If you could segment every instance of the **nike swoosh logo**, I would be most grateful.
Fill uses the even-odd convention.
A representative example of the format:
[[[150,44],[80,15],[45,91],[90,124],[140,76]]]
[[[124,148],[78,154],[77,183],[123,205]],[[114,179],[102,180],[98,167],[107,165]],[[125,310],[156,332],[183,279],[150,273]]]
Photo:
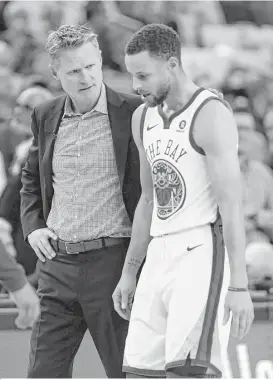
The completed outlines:
[[[158,126],[158,124],[154,125],[151,126],[149,124],[147,127],[147,131],[148,131]]]
[[[198,247],[203,245],[204,244],[201,244],[191,247],[188,246],[187,249],[187,251],[190,251]]]

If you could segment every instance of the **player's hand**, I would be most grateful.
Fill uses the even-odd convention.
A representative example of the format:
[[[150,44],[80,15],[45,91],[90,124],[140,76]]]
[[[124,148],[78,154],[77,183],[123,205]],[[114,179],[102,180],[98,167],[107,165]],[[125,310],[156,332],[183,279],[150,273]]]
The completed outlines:
[[[28,242],[35,252],[37,256],[42,262],[46,262],[46,258],[50,260],[56,256],[56,254],[51,245],[49,241],[50,238],[57,240],[58,237],[51,230],[47,228],[42,228],[36,230],[32,232],[28,235]]]
[[[130,274],[124,273],[121,277],[112,296],[115,311],[124,319],[129,320],[134,296],[136,288],[136,277],[134,274]]]
[[[233,112],[232,108],[228,102],[224,99],[223,93],[222,93],[215,89],[209,88],[208,90],[217,96],[230,111]]]
[[[224,313],[223,324],[226,324],[228,321],[230,316],[230,312],[232,312],[231,335],[235,338],[242,339],[248,332],[254,319],[254,309],[252,301],[249,292],[238,292],[228,291],[225,301],[225,308]]]
[[[40,306],[39,299],[31,285],[27,283],[20,289],[11,293],[10,294],[11,298],[19,309],[19,313],[15,321],[16,326],[21,329],[25,329],[33,326],[33,324],[38,317],[40,313]]]

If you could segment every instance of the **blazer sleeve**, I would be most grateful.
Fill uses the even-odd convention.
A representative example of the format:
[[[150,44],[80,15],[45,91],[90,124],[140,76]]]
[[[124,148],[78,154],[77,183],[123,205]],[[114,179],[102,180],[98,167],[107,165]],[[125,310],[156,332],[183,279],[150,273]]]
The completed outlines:
[[[21,198],[21,220],[24,238],[27,242],[27,236],[36,229],[47,227],[43,214],[43,206],[40,181],[39,160],[38,135],[39,130],[34,109],[32,116],[31,128],[33,133],[33,140],[26,161],[25,165],[22,170],[22,175],[21,180],[22,184],[22,188],[20,192]]]
[[[16,291],[20,289],[27,283],[27,279],[25,275],[24,271],[21,265],[17,264],[15,260],[6,250],[3,244],[0,239],[0,280],[5,288],[9,291],[12,292]]]

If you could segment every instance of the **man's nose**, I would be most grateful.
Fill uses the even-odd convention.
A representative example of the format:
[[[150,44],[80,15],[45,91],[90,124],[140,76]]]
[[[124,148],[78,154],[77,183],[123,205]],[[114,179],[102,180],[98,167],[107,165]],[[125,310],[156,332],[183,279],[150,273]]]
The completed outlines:
[[[81,75],[80,80],[82,84],[87,83],[88,83],[88,82],[90,78],[90,74],[86,71],[88,70],[83,70],[81,73]]]
[[[141,84],[138,80],[134,78],[133,81],[133,89],[137,92],[139,92],[140,91],[142,86],[141,85]]]

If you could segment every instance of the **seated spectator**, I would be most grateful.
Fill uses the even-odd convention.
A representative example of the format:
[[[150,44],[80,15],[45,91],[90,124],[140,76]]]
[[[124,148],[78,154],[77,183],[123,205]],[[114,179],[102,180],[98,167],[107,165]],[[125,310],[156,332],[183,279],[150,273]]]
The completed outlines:
[[[245,71],[243,67],[234,65],[230,67],[226,76],[225,85],[228,88],[234,91],[234,92],[239,91],[246,88],[247,83],[246,80],[246,75]]]
[[[249,287],[252,289],[263,290],[268,290],[273,288],[273,246],[267,242],[253,242],[248,245],[246,249],[246,260],[248,276]]]
[[[0,198],[6,186],[7,182],[6,167],[5,169],[4,158],[2,152],[0,152]]]
[[[230,103],[234,112],[248,112],[252,114],[251,104],[248,93],[247,88],[243,87],[233,88],[231,87],[229,81],[224,81],[222,91],[226,100]]]
[[[17,100],[17,104],[12,121],[12,125],[13,129],[17,129],[21,133],[22,139],[15,149],[14,157],[9,169],[9,173],[7,179],[7,185],[0,200],[0,217],[9,222],[12,228],[12,237],[16,253],[17,262],[23,266],[27,275],[32,275],[29,279],[33,285],[37,285],[37,276],[33,276],[36,266],[37,257],[29,245],[24,242],[20,218],[20,200],[21,178],[21,169],[25,162],[32,139],[32,135],[30,127],[31,123],[31,113],[36,106],[44,101],[51,99],[54,96],[47,89],[40,87],[32,87],[22,92]]]
[[[7,175],[9,167],[12,161],[15,149],[15,148],[25,137],[21,135],[21,131],[15,127],[13,129],[13,122],[11,122],[15,99],[13,99],[12,91],[12,74],[9,68],[0,67],[0,80],[1,84],[0,89],[0,162],[0,168],[5,167],[5,174]],[[1,169],[1,179],[3,173]]]
[[[264,121],[264,129],[265,135],[269,143],[273,143],[273,109],[271,109],[265,114]]]
[[[24,92],[17,98],[15,106],[14,108],[14,103],[10,99],[9,107],[13,107],[13,112],[11,109],[9,117],[12,119],[8,119],[0,123],[0,170],[4,164],[6,176],[8,175],[8,171],[14,157],[14,153],[17,146],[23,141],[30,138],[31,135],[30,124],[31,113],[35,105],[40,99],[39,95],[35,101],[35,96],[29,97],[28,95],[28,100],[25,99],[26,92]],[[4,79],[4,74],[10,73],[5,71],[3,73],[3,80],[0,87],[0,111],[2,112],[4,108],[1,102],[2,98],[9,98],[8,94],[11,90],[7,85],[11,83],[6,78]],[[1,68],[0,69],[0,81],[2,73]]]
[[[265,136],[268,142],[269,148],[269,164],[272,169],[273,169],[273,111],[272,109],[267,112],[264,118],[264,122],[263,127]]]
[[[3,67],[8,67],[12,66],[12,63],[14,59],[14,54],[12,49],[10,45],[6,42],[2,40],[0,40],[0,66]]]
[[[103,61],[111,68],[122,72],[126,72],[126,69],[124,61],[124,49],[127,42],[134,32],[136,32],[143,24],[136,19],[133,14],[131,16],[125,15],[121,9],[125,4],[118,5],[116,1],[102,1],[93,11],[92,18],[90,21],[92,29],[97,33],[102,51]],[[144,18],[148,11],[150,7],[146,1],[146,9],[142,13]],[[133,2],[129,2],[129,8],[132,12],[134,8]],[[137,6],[138,10],[143,5],[142,2],[138,2]],[[92,7],[94,5],[90,2]],[[157,3],[156,1],[151,3]]]
[[[273,177],[270,168],[260,160],[266,147],[266,142],[264,136],[255,131],[248,131],[246,134],[244,129],[239,130],[239,156],[242,175],[243,191],[247,245],[253,242],[261,241],[270,243],[273,242]]]
[[[12,110],[16,96],[16,91],[17,89],[15,83],[15,75],[9,67],[5,66],[0,66],[0,84],[1,82],[0,89],[0,134],[2,129],[2,124],[10,120],[12,114]]]
[[[10,66],[14,72],[25,74],[32,74],[32,64],[37,52],[37,42],[31,33],[30,28],[30,13],[23,1],[13,1],[15,2],[10,2],[5,6],[3,14],[7,30],[0,34],[1,39],[7,43],[13,48],[14,58],[12,61]]]
[[[255,127],[256,125],[255,120],[253,116],[248,110],[244,110],[238,109],[238,98],[234,99],[234,104],[236,104],[235,108],[233,108],[234,116],[236,123],[240,128],[242,132],[244,131],[248,133],[249,132],[250,133],[255,131]],[[252,134],[251,136],[256,135],[254,136],[258,136],[256,134]]]
[[[60,82],[57,80],[52,76],[52,72],[48,65],[47,57],[47,53],[45,52],[38,52],[33,61],[33,75],[43,78],[44,83],[46,83],[46,87],[52,91],[55,95],[60,95],[62,92],[61,85],[60,87]],[[28,78],[31,79],[31,76]],[[45,87],[44,85],[41,86]]]
[[[32,136],[32,133],[30,128],[31,120],[31,115],[34,108],[42,102],[50,98],[53,96],[50,91],[43,87],[37,86],[26,89],[17,98],[13,114],[13,117],[10,123],[11,127],[18,132],[19,130],[24,137],[24,140]]]
[[[264,129],[263,128],[265,115],[267,114],[270,109],[269,99],[268,92],[268,85],[269,79],[261,77],[260,79],[253,82],[249,85],[249,93],[252,106],[252,112],[257,122],[257,130],[264,133]]]

